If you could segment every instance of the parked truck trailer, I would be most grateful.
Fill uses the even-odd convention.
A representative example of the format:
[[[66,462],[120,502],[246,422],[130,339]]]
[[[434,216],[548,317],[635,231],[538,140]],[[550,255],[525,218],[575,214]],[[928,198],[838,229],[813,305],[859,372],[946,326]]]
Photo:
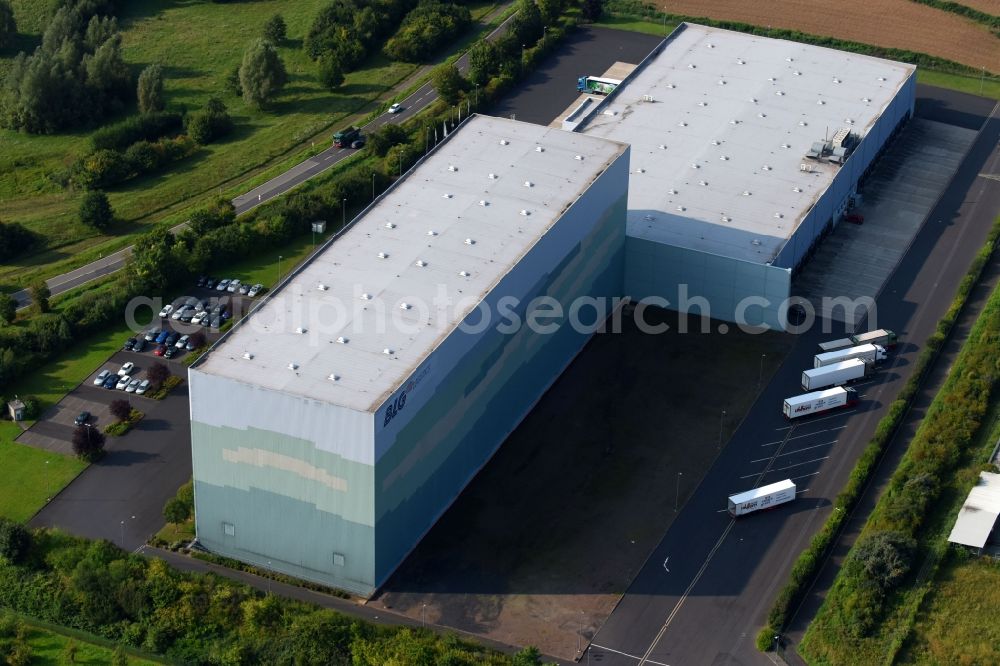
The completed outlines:
[[[888,349],[894,348],[897,343],[897,335],[892,331],[885,329],[879,329],[819,344],[818,347],[821,353],[835,351],[854,346],[868,344],[875,344]]]
[[[803,371],[801,378],[802,389],[806,391],[815,391],[834,386],[838,386],[867,377],[873,372],[874,366],[858,359],[851,359],[819,368],[810,369]]]
[[[728,498],[728,511],[731,516],[736,517],[757,511],[770,508],[792,501],[796,495],[796,486],[789,478],[782,481],[733,495]]]
[[[837,387],[821,391],[817,391],[788,398],[784,400],[782,411],[784,416],[790,420],[813,414],[825,412],[832,410],[855,405],[859,400],[857,392],[853,388]]]
[[[587,93],[607,95],[614,91],[621,83],[621,80],[601,77],[586,76],[578,78],[578,91]]]
[[[871,344],[850,347],[836,351],[832,351],[818,354],[814,357],[814,368],[818,368],[830,365],[834,363],[840,362],[856,358],[874,364],[880,363],[888,358],[886,351],[882,346]]]

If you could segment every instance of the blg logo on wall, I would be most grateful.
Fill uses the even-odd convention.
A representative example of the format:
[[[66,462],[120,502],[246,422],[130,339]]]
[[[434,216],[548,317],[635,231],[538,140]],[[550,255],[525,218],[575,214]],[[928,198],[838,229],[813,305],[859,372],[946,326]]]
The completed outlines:
[[[407,397],[426,377],[429,373],[431,367],[427,366],[415,377],[410,380],[394,399],[387,403],[385,409],[383,427],[387,426],[404,408],[407,401]]]

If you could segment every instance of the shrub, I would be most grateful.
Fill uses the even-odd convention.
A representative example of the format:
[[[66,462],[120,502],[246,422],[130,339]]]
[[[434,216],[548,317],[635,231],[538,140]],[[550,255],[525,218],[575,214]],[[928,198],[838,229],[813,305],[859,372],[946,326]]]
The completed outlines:
[[[103,231],[109,227],[114,220],[114,214],[107,196],[104,192],[92,190],[85,194],[80,206],[79,213],[80,222],[95,229]]]
[[[0,293],[0,319],[6,324],[10,324],[15,320],[18,306],[15,298],[11,295],[4,293]]]
[[[170,371],[166,365],[160,362],[154,362],[147,371],[146,377],[150,382],[153,388],[159,388],[170,375]]]
[[[370,151],[374,154],[380,157],[384,157],[391,147],[407,142],[409,138],[406,130],[400,125],[393,123],[387,123],[379,128],[373,133],[369,135],[367,144]]]
[[[40,314],[49,312],[49,299],[52,294],[44,281],[39,280],[29,285],[29,294],[36,312]]]
[[[897,531],[884,531],[871,534],[858,542],[852,550],[851,556],[860,566],[869,585],[881,594],[884,594],[898,585],[910,570],[912,556],[917,544],[912,537]]]
[[[112,401],[109,406],[109,412],[119,421],[126,421],[130,416],[132,409],[130,402],[125,399],[118,399]]]
[[[22,562],[30,549],[32,541],[31,534],[24,526],[17,522],[0,517],[0,556],[9,562],[16,564]]]
[[[163,516],[169,523],[178,524],[185,522],[190,516],[189,508],[178,498],[174,497],[169,499],[166,503],[163,510]]]
[[[328,54],[321,57],[318,65],[319,79],[327,88],[332,89],[336,88],[343,84],[345,78],[343,68],[337,57],[333,54]]]
[[[75,454],[82,459],[91,462],[95,461],[102,455],[106,439],[105,434],[93,427],[82,425],[75,428],[72,441],[72,448]]]
[[[219,98],[211,97],[204,110],[189,117],[187,125],[188,134],[197,144],[205,145],[231,132],[233,128],[233,123],[225,105]]]
[[[285,41],[287,34],[287,26],[281,14],[275,14],[265,22],[263,29],[263,37],[267,40],[275,44],[280,44]]]
[[[387,41],[383,50],[388,57],[398,60],[413,62],[425,61],[433,55],[444,45],[452,41],[471,25],[471,14],[467,7],[453,4],[446,4],[432,0],[425,0],[408,13],[396,34]]]
[[[182,116],[178,113],[160,111],[136,116],[132,116],[120,122],[100,128],[91,134],[91,144],[93,151],[104,150],[112,150],[125,151],[131,144],[141,141],[155,142],[163,137],[175,134],[182,129]]]
[[[153,64],[146,67],[141,73],[138,79],[137,90],[137,100],[140,113],[146,114],[163,110],[165,103],[163,89],[163,68],[158,64]]]

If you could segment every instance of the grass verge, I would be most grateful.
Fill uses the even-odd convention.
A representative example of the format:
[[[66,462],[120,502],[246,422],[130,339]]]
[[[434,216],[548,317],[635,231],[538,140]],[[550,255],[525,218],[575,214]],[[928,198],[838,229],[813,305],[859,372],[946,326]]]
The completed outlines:
[[[8,421],[0,421],[0,458],[3,462],[3,480],[0,484],[0,516],[22,522],[26,521],[46,505],[48,501],[86,468],[87,464],[75,458],[19,444],[13,441],[21,432],[20,426]]]
[[[31,656],[30,664],[39,665],[75,664],[101,666],[113,663],[113,659],[116,647],[113,642],[89,633],[55,625],[15,613],[26,628],[26,637]],[[170,662],[159,660],[149,655],[138,656],[139,652],[133,648],[126,648],[127,663],[139,665],[165,664]],[[74,656],[70,663],[69,650],[73,650]]]

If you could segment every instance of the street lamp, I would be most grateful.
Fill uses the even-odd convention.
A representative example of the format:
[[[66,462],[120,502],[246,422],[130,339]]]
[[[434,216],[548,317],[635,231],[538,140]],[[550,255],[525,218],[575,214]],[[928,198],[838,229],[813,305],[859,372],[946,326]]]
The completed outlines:
[[[422,606],[422,626],[426,626],[426,609],[427,605],[425,602]]]
[[[718,445],[720,449],[723,441],[723,431],[724,421],[726,414],[726,410],[722,409],[720,417],[719,441]]]
[[[120,545],[123,550],[125,546],[124,543],[124,530],[125,520],[121,520],[120,523],[121,530]]]
[[[272,566],[272,563],[269,559],[267,563],[268,564],[267,589],[267,594],[270,595],[271,593],[271,581],[270,574]]]
[[[761,355],[759,372],[758,383],[758,390],[761,386],[762,382],[762,375],[764,362],[766,355],[762,353]]]
[[[282,255],[278,255],[277,268],[277,280],[276,284],[281,282],[281,271],[280,267],[281,259],[283,258]]]
[[[345,198],[343,199],[342,200],[342,228],[346,226],[346,198]]]
[[[474,83],[475,87],[475,99],[478,110],[479,103],[478,100],[478,91],[479,85]]]
[[[375,190],[375,186],[376,172],[372,171],[372,201],[374,201],[376,197]]]
[[[679,489],[680,479],[683,473],[678,471],[676,479],[675,498],[675,507],[674,511],[677,512],[679,505]]]

